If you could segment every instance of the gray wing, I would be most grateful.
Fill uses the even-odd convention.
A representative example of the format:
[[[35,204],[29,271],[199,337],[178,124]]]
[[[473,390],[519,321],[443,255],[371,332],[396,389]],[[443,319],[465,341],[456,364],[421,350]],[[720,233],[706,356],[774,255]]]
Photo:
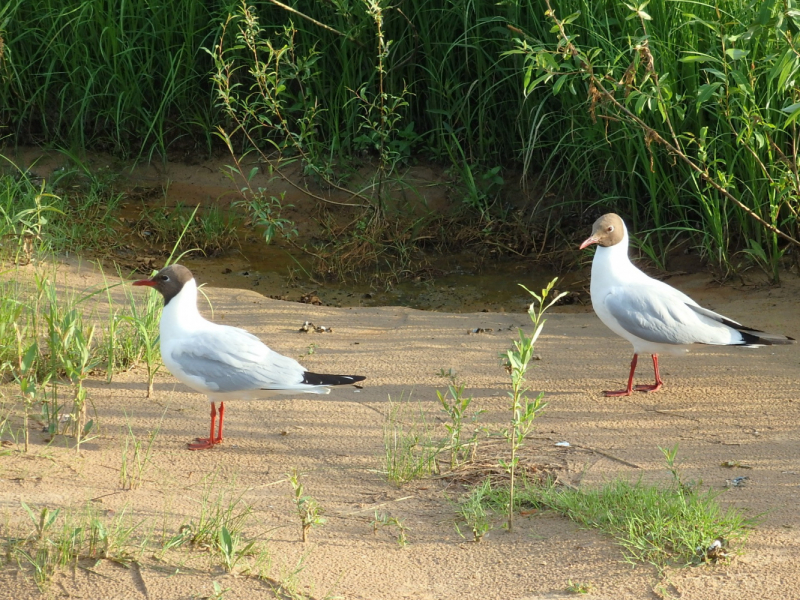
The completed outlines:
[[[741,343],[741,335],[723,322],[724,317],[697,306],[688,296],[666,285],[652,285],[654,286],[618,287],[612,288],[605,300],[605,305],[611,314],[626,331],[641,339],[655,343],[678,345],[697,344],[732,344]]]
[[[699,314],[731,327],[736,328],[742,327],[741,324],[715,312],[696,305],[689,305],[690,308]]]
[[[186,343],[172,350],[171,357],[186,374],[203,380],[209,388],[218,393],[236,392],[250,390],[275,390],[298,389],[303,388],[302,382],[305,369],[295,360],[275,352],[262,343],[259,339],[245,331],[234,327],[221,326],[212,331],[199,333],[191,338],[191,343]]]

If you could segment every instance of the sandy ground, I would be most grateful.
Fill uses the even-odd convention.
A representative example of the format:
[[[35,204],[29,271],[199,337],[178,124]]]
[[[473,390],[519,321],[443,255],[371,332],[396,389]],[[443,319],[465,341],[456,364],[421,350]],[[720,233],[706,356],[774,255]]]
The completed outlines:
[[[29,455],[12,451],[0,456],[0,513],[5,534],[32,529],[19,501],[38,507],[81,507],[90,501],[109,516],[128,510],[152,537],[151,545],[197,515],[211,473],[216,489],[238,492],[253,508],[246,534],[268,542],[274,579],[285,578],[303,560],[298,589],[316,598],[377,599],[523,599],[573,597],[566,590],[569,581],[591,584],[590,598],[631,599],[658,597],[660,588],[677,598],[790,598],[800,580],[800,514],[800,354],[797,346],[754,349],[701,349],[686,358],[664,357],[662,371],[667,386],[660,394],[604,399],[600,390],[621,387],[627,374],[631,346],[611,334],[592,313],[551,314],[537,350],[542,356],[531,375],[534,388],[546,391],[549,406],[540,419],[527,451],[560,468],[562,480],[589,487],[615,476],[667,480],[660,448],[679,444],[679,460],[686,478],[720,490],[731,477],[748,476],[747,486],[725,490],[721,502],[761,517],[742,553],[727,564],[670,570],[661,581],[652,567],[627,565],[614,541],[547,511],[518,518],[514,533],[504,532],[499,523],[480,545],[464,540],[454,529],[453,489],[443,480],[427,479],[397,488],[381,475],[384,418],[389,401],[411,396],[435,415],[436,391],[447,387],[439,371],[452,369],[484,414],[480,421],[496,429],[506,419],[508,379],[497,355],[509,347],[516,327],[529,325],[527,314],[441,314],[401,308],[328,308],[271,300],[249,291],[209,289],[216,321],[249,328],[277,351],[299,358],[312,371],[367,375],[364,389],[340,388],[329,396],[228,403],[224,444],[207,452],[187,452],[186,441],[207,431],[209,404],[163,372],[157,377],[155,399],[145,399],[146,377],[142,368],[122,375],[109,384],[97,379],[89,382],[101,433],[78,453],[60,438],[47,445],[35,430]],[[54,579],[44,596],[100,599],[169,599],[209,597],[214,580],[226,587],[225,600],[276,597],[269,582],[224,573],[219,560],[204,551],[185,548],[158,560],[151,549],[143,554],[140,565],[128,568],[106,561],[63,572]],[[737,290],[715,288],[696,277],[675,283],[710,307],[752,326],[800,338],[800,282],[793,279],[780,288]],[[135,433],[143,437],[161,423],[144,485],[136,491],[120,491],[119,476],[126,412]],[[302,544],[285,473],[298,468],[308,493],[323,505],[328,522]],[[5,560],[0,575],[0,599],[41,598],[28,570]],[[408,526],[408,545],[400,548],[387,528],[374,533],[371,523],[376,510],[387,512]],[[296,331],[305,320],[333,328],[332,334],[303,334]],[[722,461],[737,461],[752,466],[750,470],[722,468]],[[641,362],[641,379],[651,381],[650,361]],[[476,327],[493,329],[491,333],[468,335]],[[570,441],[572,448],[555,448],[557,441]]]

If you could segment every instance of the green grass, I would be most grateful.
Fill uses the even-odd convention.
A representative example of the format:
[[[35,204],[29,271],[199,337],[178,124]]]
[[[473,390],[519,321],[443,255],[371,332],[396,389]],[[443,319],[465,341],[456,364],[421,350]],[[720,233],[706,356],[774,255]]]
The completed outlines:
[[[148,433],[146,440],[135,434],[129,419],[126,414],[126,424],[124,428],[125,436],[121,455],[120,478],[120,485],[122,490],[131,490],[139,488],[144,481],[144,476],[151,463],[154,442],[160,431],[163,416],[157,427]]]
[[[124,286],[123,302],[116,301],[110,290],[118,284],[78,290],[60,282],[57,268],[36,265],[32,281],[29,273],[5,272],[3,276],[10,279],[0,281],[0,341],[3,345],[0,351],[0,378],[14,380],[20,390],[16,397],[22,401],[23,421],[37,412],[49,435],[70,434],[79,443],[98,425],[86,411],[92,400],[84,383],[89,376],[104,372],[109,382],[117,372],[144,363],[150,384],[161,363],[158,347],[158,320],[161,308],[160,302],[150,294],[134,294],[129,286]]]
[[[32,573],[34,581],[43,591],[57,571],[75,565],[82,558],[110,560],[126,566],[141,556],[141,547],[134,543],[143,521],[135,522],[127,507],[109,517],[96,510],[91,503],[79,509],[51,509],[47,507],[37,508],[22,502],[22,506],[29,518],[28,528],[20,537],[6,538],[6,550],[10,559],[15,561],[23,571]]]
[[[650,0],[642,17],[617,0],[552,0],[569,33],[612,86],[622,103],[663,137],[673,142],[709,176],[705,179],[603,103],[593,99],[577,63],[559,58],[546,0],[503,2],[406,0],[401,9],[384,1],[297,3],[295,14],[268,2],[227,20],[242,7],[231,0],[207,3],[134,0],[118,5],[86,0],[65,6],[52,0],[13,0],[0,10],[0,135],[9,132],[17,142],[43,142],[79,150],[94,148],[150,160],[180,149],[184,156],[209,151],[220,136],[238,156],[258,148],[267,155],[277,150],[287,162],[302,160],[302,173],[331,190],[363,169],[365,154],[378,167],[357,186],[350,201],[384,213],[383,189],[403,189],[403,170],[420,158],[450,164],[463,205],[488,220],[508,220],[502,183],[521,170],[528,190],[537,190],[524,210],[559,210],[550,227],[571,236],[576,214],[613,210],[626,216],[642,250],[662,266],[676,239],[688,240],[725,272],[756,264],[777,281],[788,246],[778,233],[798,237],[797,118],[800,113],[800,93],[795,83],[800,61],[790,39],[800,20],[786,4],[775,0],[684,3]],[[111,198],[90,199],[84,205],[102,225],[92,230],[73,217],[63,223],[63,247],[103,243]],[[403,249],[392,245],[392,229],[371,231],[373,264],[389,258],[402,266]],[[259,64],[250,64],[239,26],[257,33]],[[333,250],[316,249],[326,262],[344,272],[345,262]],[[230,122],[230,105],[243,117],[241,129]],[[708,182],[722,184],[741,204],[732,201]],[[247,105],[244,98],[261,89],[263,100]],[[544,68],[553,77],[533,85]],[[358,231],[345,239],[357,248]]]
[[[383,431],[384,449],[383,470],[388,480],[401,484],[439,472],[437,457],[443,445],[436,438],[433,426],[429,422],[420,404],[415,405],[403,397],[398,401],[390,401],[384,422]]]
[[[571,490],[552,487],[531,491],[530,499],[555,510],[584,526],[600,529],[614,538],[622,548],[626,559],[632,562],[638,561],[664,566],[671,564],[685,565],[699,562],[697,548],[706,548],[716,539],[722,538],[728,542],[743,543],[754,521],[733,508],[723,509],[719,502],[720,491],[693,489],[682,489],[673,485],[651,485],[638,481],[614,480],[594,490]]]
[[[229,210],[225,212],[216,205],[200,210],[186,206],[179,202],[175,207],[159,206],[142,206],[135,228],[138,234],[150,244],[167,248],[175,248],[178,252],[182,252],[195,249],[207,255],[217,254],[236,247],[239,242],[238,229],[244,224],[244,218],[238,213]],[[175,247],[175,239],[181,242]]]
[[[715,540],[722,539],[726,549],[732,544],[739,551],[755,521],[735,508],[723,508],[719,498],[724,492],[701,488],[701,483],[687,485],[674,478],[675,470],[669,483],[654,484],[617,478],[598,487],[577,489],[553,484],[535,485],[526,481],[517,492],[514,501],[515,512],[525,508],[549,508],[588,528],[597,529],[612,537],[621,548],[627,561],[648,563],[660,567],[696,564],[704,560],[704,552]],[[509,501],[509,491],[506,485],[492,485],[487,480],[476,487],[458,503],[458,522],[478,531],[476,542],[489,527],[484,511],[489,511],[488,521],[494,516],[498,518],[506,512]]]
[[[188,540],[191,544],[199,547],[214,548],[220,549],[219,542],[222,529],[226,529],[229,535],[237,536],[241,534],[248,518],[252,511],[252,507],[243,500],[244,491],[238,491],[235,487],[235,479],[223,486],[219,486],[219,477],[216,472],[210,474],[204,479],[199,501],[199,511],[196,518],[191,520],[188,525],[190,533]]]
[[[90,173],[86,164],[67,168],[54,175],[52,180],[39,182],[9,161],[11,172],[0,171],[0,254],[19,263],[27,263],[43,252],[70,253],[91,249],[94,253],[103,255],[119,244],[118,221],[114,215],[122,201],[122,194],[114,191],[111,180],[106,176]],[[76,164],[71,157],[70,164]]]
[[[408,533],[409,528],[398,518],[384,511],[375,511],[373,520],[371,523],[373,527],[373,533],[376,534],[381,529],[385,529],[389,531],[393,529],[396,531],[395,538],[399,546],[404,549],[408,544]]]
[[[313,527],[320,527],[328,521],[322,516],[324,511],[316,499],[304,493],[304,484],[300,481],[298,472],[295,468],[291,473],[286,476],[292,488],[292,498],[295,505],[296,512],[301,524],[301,540],[306,543],[309,530]]]
[[[582,62],[575,61],[557,51],[559,29],[549,17],[517,39],[518,55],[525,58],[526,91],[532,101],[545,101],[553,110],[536,139],[546,177],[553,175],[572,185],[576,197],[565,196],[565,203],[614,209],[625,216],[634,231],[642,232],[645,253],[663,260],[676,233],[687,235],[706,258],[728,272],[748,263],[760,265],[776,282],[787,242],[769,228],[797,237],[797,203],[786,191],[800,189],[800,181],[787,153],[794,155],[799,94],[792,80],[800,65],[787,33],[799,25],[796,15],[785,13],[783,5],[772,0],[756,3],[734,0],[712,3],[696,2],[689,8],[678,2],[651,1],[639,12],[622,2],[566,0],[550,2],[566,35],[571,36]],[[589,63],[594,74],[604,74],[592,84],[597,95],[589,95]],[[652,132],[677,149],[669,150]]]

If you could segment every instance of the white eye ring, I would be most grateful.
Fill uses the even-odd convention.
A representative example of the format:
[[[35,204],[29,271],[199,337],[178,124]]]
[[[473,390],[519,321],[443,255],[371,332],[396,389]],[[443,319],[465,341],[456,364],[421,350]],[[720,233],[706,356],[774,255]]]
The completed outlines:
[[[169,281],[169,277],[165,275],[164,274],[161,278],[164,282]]]
[[[607,228],[607,232],[610,233],[614,231],[614,226],[608,226]]]

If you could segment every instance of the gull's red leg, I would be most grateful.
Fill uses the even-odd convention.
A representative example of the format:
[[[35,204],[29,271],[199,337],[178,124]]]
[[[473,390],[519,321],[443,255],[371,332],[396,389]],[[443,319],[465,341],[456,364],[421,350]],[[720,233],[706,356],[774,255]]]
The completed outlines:
[[[652,355],[655,375],[655,385],[639,385],[635,387],[636,391],[650,392],[654,392],[660,390],[663,385],[660,375],[658,361],[658,357],[657,353]]]
[[[219,425],[218,434],[215,444],[221,443],[223,440],[223,421],[225,409],[224,402],[220,402],[219,413]]]
[[[217,442],[214,437],[217,412],[214,401],[211,404],[211,415],[210,438],[196,438],[196,443],[188,443],[188,449],[193,450],[209,449],[213,447]],[[221,425],[221,419],[220,421],[220,427]],[[220,431],[221,433],[221,426]]]
[[[638,360],[638,354],[635,353],[632,360],[627,389],[623,390],[615,391],[604,391],[604,395],[607,397],[611,397],[630,396],[633,391],[633,385],[634,375],[636,368]]]

